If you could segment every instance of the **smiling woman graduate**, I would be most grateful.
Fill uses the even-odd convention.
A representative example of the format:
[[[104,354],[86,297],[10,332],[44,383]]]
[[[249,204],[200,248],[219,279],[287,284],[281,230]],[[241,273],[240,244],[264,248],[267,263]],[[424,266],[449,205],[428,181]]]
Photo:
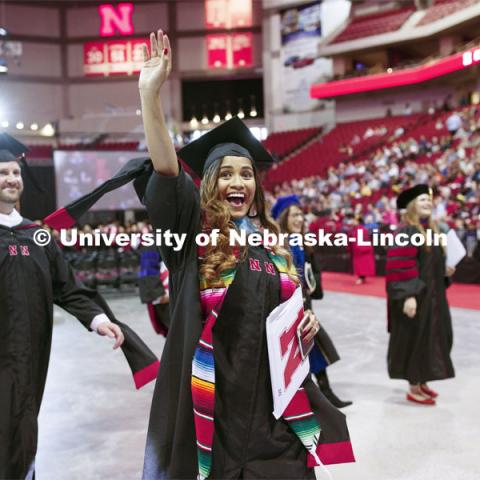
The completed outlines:
[[[434,245],[418,247],[409,244],[405,246],[391,247],[387,253],[386,273],[388,308],[388,328],[390,335],[388,350],[388,369],[390,378],[403,379],[409,381],[409,390],[406,397],[408,401],[424,405],[435,406],[438,394],[427,385],[428,381],[440,380],[454,377],[454,369],[450,355],[453,342],[452,322],[446,292],[450,277],[454,272],[454,268],[445,266],[445,252],[443,247]],[[432,218],[432,191],[428,185],[420,184],[406,190],[399,195],[397,202],[398,209],[404,211],[403,223],[398,232],[410,238],[414,235],[427,236],[430,230],[438,234],[438,228]]]
[[[257,173],[260,164],[273,161],[268,153],[239,119],[232,119],[186,146],[178,154],[202,180],[199,191],[190,177],[179,164],[165,124],[159,93],[170,72],[172,56],[167,36],[160,31],[150,36],[150,51],[145,47],[145,62],[140,75],[139,86],[147,143],[154,169],[146,189],[145,201],[153,227],[187,234],[186,244],[179,253],[168,247],[161,247],[162,256],[170,272],[171,323],[152,403],[144,469],[144,479],[225,479],[254,478],[271,479],[314,478],[314,465],[354,461],[344,415],[329,403],[309,378],[304,382],[280,419],[274,417],[265,328],[266,318],[275,307],[290,297],[299,282],[289,252],[279,247],[229,246],[228,235],[229,229],[246,229],[249,233],[265,227],[278,234],[278,228],[268,215]],[[219,243],[200,249],[195,243],[196,233],[219,228]],[[314,335],[313,320],[305,328],[305,335]]]
[[[308,376],[278,420],[273,415],[273,404],[266,336],[266,319],[273,309],[290,298],[300,282],[288,250],[280,247],[230,245],[230,232],[245,230],[250,234],[266,229],[278,236],[279,228],[269,217],[258,175],[258,168],[272,163],[272,158],[238,117],[226,122],[180,150],[178,154],[195,174],[202,179],[199,191],[192,179],[180,165],[166,126],[159,95],[171,69],[172,55],[167,36],[160,31],[150,36],[150,54],[146,46],[139,84],[143,119],[150,158],[132,159],[111,179],[83,197],[48,217],[45,221],[54,228],[68,228],[104,194],[133,180],[137,193],[146,206],[153,228],[187,236],[181,251],[163,244],[159,250],[170,274],[170,325],[152,402],[143,473],[144,480],[215,479],[315,479],[314,466],[355,461],[344,416],[328,401]],[[198,233],[219,230],[216,245],[198,247],[195,241]],[[308,341],[315,333],[316,320],[310,317],[302,333]]]

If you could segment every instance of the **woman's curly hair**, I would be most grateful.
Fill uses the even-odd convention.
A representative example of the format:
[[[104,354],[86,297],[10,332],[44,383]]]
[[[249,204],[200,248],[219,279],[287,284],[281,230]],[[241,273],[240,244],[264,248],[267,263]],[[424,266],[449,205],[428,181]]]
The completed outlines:
[[[205,173],[200,186],[200,204],[203,217],[202,224],[204,230],[219,229],[216,245],[207,245],[199,269],[201,275],[214,286],[217,281],[220,285],[220,275],[225,271],[235,267],[237,260],[232,247],[229,242],[229,230],[237,228],[232,220],[228,205],[219,198],[218,186],[217,186],[222,160],[220,159],[213,164]],[[257,172],[254,166],[254,176],[256,187],[252,208],[256,213],[255,217],[260,227],[266,229],[278,236],[280,231],[278,225],[270,217],[265,200],[264,193],[259,180]],[[278,245],[274,245],[272,249],[275,254],[283,256],[287,262],[288,270],[291,271],[293,264],[291,256],[288,250]],[[240,259],[245,259],[247,255],[247,246],[239,246],[240,252]],[[292,280],[298,283],[300,279],[295,275],[288,273]]]

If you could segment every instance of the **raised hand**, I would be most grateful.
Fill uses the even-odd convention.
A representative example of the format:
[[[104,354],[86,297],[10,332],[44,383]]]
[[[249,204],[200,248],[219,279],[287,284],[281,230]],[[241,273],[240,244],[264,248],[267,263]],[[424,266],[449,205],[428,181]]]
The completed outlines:
[[[150,33],[150,52],[146,44],[143,48],[144,63],[141,70],[138,84],[141,95],[148,95],[157,96],[162,86],[168,77],[170,73],[172,65],[172,53],[168,36],[164,34],[162,30],[158,30],[157,35],[154,33]]]

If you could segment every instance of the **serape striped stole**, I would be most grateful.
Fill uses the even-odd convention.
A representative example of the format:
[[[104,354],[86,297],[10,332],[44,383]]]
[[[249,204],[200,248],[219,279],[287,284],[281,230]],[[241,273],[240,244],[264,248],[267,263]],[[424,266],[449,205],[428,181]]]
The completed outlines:
[[[194,354],[192,365],[192,394],[196,435],[198,460],[198,480],[203,480],[209,478],[212,462],[212,450],[214,434],[215,378],[215,368],[213,338],[213,329],[229,287],[234,282],[236,267],[222,273],[220,285],[213,288],[205,278],[200,277],[200,296],[204,326],[202,333]],[[320,434],[320,426],[313,412],[307,395],[303,388],[300,388],[286,409],[283,416],[302,443],[308,451],[308,466],[321,465],[317,453]],[[265,249],[280,275],[281,303],[289,299],[296,289],[296,285],[288,275],[288,266],[285,258],[274,254],[270,249]],[[238,249],[235,253],[238,261]],[[200,248],[198,254],[201,262]]]

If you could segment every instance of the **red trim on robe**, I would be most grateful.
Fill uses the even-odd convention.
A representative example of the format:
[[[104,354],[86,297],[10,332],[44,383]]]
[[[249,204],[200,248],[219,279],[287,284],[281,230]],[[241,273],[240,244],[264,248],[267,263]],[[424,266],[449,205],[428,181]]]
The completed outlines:
[[[386,276],[386,279],[387,283],[389,282],[404,281],[419,277],[418,276],[418,270],[416,269],[412,269],[410,270],[395,272],[388,272]]]
[[[324,465],[355,462],[355,457],[353,451],[352,446],[350,441],[345,441],[343,442],[320,444],[317,447],[316,453]],[[318,466],[314,457],[310,454],[308,454],[307,466],[311,468]]]
[[[387,252],[387,257],[416,257],[417,255],[418,248],[416,247],[397,247],[393,248],[390,248]]]
[[[62,208],[49,215],[44,219],[44,223],[45,223],[52,228],[58,230],[65,228],[69,228],[75,225],[76,221],[65,208]]]
[[[160,365],[160,361],[157,360],[153,363],[142,369],[134,373],[134,380],[136,388],[139,389],[148,383],[156,379]]]
[[[24,230],[34,228],[41,228],[40,226],[34,223],[30,223],[32,224],[20,225],[13,227],[13,229],[18,230]]]
[[[388,259],[386,263],[386,270],[404,269],[408,269],[415,268],[416,266],[416,260],[414,259],[404,259],[392,260]]]

